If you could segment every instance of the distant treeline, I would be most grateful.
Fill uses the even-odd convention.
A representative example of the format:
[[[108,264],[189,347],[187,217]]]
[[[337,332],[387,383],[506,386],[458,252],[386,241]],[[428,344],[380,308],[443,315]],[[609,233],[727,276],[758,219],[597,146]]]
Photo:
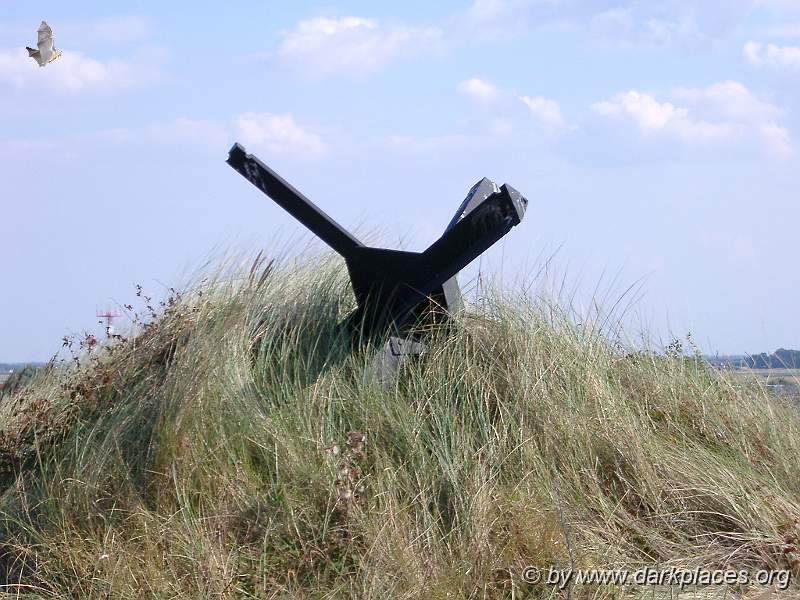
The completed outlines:
[[[775,369],[791,368],[796,369],[800,369],[800,350],[777,349],[773,354],[762,353],[753,355],[743,355],[705,356],[706,360],[712,365],[719,368],[728,368]]]
[[[800,369],[800,350],[778,349],[772,354],[763,353],[745,357],[744,362],[745,366],[756,369],[774,369],[785,368]]]

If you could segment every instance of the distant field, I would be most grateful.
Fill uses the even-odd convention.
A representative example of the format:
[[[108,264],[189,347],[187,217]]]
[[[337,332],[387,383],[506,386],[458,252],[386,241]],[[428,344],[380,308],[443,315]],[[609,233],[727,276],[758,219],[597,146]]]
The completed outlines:
[[[11,374],[9,373],[0,373],[0,385],[3,385],[7,379],[8,379]]]
[[[734,380],[742,384],[762,384],[776,393],[795,396],[800,396],[800,369],[732,369],[724,372],[735,379]]]

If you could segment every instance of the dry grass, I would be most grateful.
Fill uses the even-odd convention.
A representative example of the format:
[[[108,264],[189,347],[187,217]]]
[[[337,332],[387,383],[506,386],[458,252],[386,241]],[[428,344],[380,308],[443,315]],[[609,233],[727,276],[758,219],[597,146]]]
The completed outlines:
[[[409,366],[388,390],[376,384],[365,372],[369,351],[351,352],[335,325],[352,306],[345,275],[337,262],[309,267],[254,269],[237,279],[217,278],[184,297],[173,297],[136,336],[85,352],[74,367],[50,369],[24,391],[0,403],[0,582],[11,596],[37,598],[541,598],[562,596],[547,585],[527,586],[519,577],[526,565],[563,568],[664,566],[747,569],[798,569],[797,538],[800,533],[800,418],[797,407],[752,390],[741,390],[711,373],[699,359],[673,351],[668,357],[645,348],[633,353],[619,350],[587,323],[579,326],[558,311],[531,300],[493,300],[457,319],[457,326],[436,336],[425,359]],[[582,586],[569,589],[570,597],[664,597],[674,590]],[[695,597],[743,597],[760,591],[740,587],[694,591]]]

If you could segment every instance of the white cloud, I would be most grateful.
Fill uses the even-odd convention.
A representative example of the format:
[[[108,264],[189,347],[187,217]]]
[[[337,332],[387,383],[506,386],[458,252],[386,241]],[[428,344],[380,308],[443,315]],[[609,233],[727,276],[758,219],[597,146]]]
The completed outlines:
[[[704,89],[689,89],[681,88],[675,91],[676,97],[693,102],[701,110],[720,116],[740,132],[743,137],[756,137],[775,153],[782,155],[790,155],[794,152],[789,132],[777,122],[783,112],[772,103],[759,98],[741,83],[732,80],[714,84]]]
[[[525,96],[519,96],[519,100],[525,104],[531,113],[539,123],[550,129],[557,130],[571,128],[562,115],[559,105],[556,101],[540,96],[533,97]]]
[[[685,100],[695,103],[708,105],[715,113],[732,120],[758,122],[772,120],[778,117],[781,111],[774,105],[757,97],[744,85],[735,81],[726,81],[713,84],[705,88],[676,88],[672,94],[678,99]]]
[[[74,93],[92,90],[111,92],[135,88],[158,80],[163,77],[162,63],[164,57],[156,52],[141,53],[131,60],[114,60],[101,61],[88,57],[81,53],[65,50],[60,58],[43,68],[39,67],[27,54],[25,49],[0,51],[0,86],[6,84],[17,90],[25,90]]]
[[[234,131],[245,145],[249,144],[262,147],[276,154],[290,154],[304,156],[320,156],[326,154],[327,146],[317,134],[305,130],[296,124],[293,115],[249,112],[237,116],[234,120]]]
[[[660,103],[651,95],[633,90],[616,94],[611,100],[592,104],[592,109],[599,115],[616,117],[625,116],[633,120],[643,134],[647,135],[666,128],[671,125],[688,122],[688,110],[684,108],[678,108],[668,102]]]
[[[490,103],[497,99],[500,95],[500,91],[492,84],[478,78],[472,78],[461,82],[458,86],[458,91],[462,94],[483,103]]]
[[[680,88],[673,92],[674,99],[687,102],[691,108],[677,106],[667,101],[659,101],[654,95],[634,90],[620,93],[609,100],[592,105],[592,110],[599,116],[629,120],[633,123],[643,136],[672,138],[688,144],[729,142],[734,141],[756,143],[765,147],[777,155],[786,156],[793,154],[793,148],[788,131],[778,123],[779,109],[770,103],[758,98],[743,85],[734,81],[725,81],[702,89]]]
[[[442,33],[438,28],[401,25],[385,25],[373,19],[352,16],[337,18],[320,17],[299,22],[294,28],[284,33],[284,38],[277,51],[277,57],[286,62],[301,66],[308,74],[327,75],[338,72],[357,74],[375,72],[394,60],[438,51],[441,47]]]
[[[759,42],[749,41],[743,46],[743,52],[748,62],[752,65],[758,67],[787,68],[800,68],[800,47],[794,46],[779,46],[771,43],[765,45]]]
[[[573,125],[569,124],[562,114],[559,104],[554,100],[541,96],[532,97],[518,94],[512,90],[500,88],[489,82],[478,78],[472,78],[459,83],[458,91],[462,94],[473,99],[478,102],[492,107],[492,113],[489,119],[480,125],[491,137],[501,137],[506,136],[517,129],[515,122],[522,125],[533,122],[540,129],[552,133],[576,129]],[[520,103],[526,107],[527,119],[521,119]]]

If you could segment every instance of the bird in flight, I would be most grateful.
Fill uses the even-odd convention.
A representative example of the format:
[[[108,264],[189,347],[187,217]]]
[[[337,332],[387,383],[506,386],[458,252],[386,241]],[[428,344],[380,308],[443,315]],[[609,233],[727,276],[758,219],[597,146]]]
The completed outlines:
[[[38,37],[37,45],[39,49],[34,49],[26,46],[29,56],[35,59],[41,68],[61,56],[61,51],[54,48],[52,30],[46,22],[43,20],[37,31]]]

